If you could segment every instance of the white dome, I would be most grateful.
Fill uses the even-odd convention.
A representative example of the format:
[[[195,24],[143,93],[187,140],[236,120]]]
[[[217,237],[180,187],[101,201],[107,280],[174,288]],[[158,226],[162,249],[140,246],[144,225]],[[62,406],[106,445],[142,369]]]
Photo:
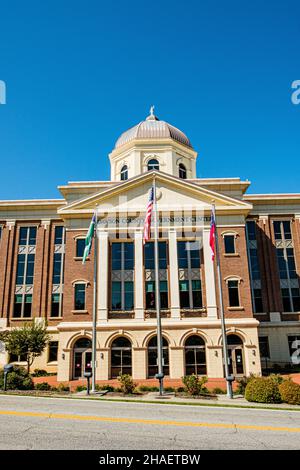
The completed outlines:
[[[153,108],[151,108],[151,114],[143,121],[121,134],[121,135],[116,142],[115,147],[116,149],[127,143],[135,139],[163,139],[170,138],[182,144],[192,148],[190,141],[184,133],[175,127],[164,121],[160,121],[153,113]]]

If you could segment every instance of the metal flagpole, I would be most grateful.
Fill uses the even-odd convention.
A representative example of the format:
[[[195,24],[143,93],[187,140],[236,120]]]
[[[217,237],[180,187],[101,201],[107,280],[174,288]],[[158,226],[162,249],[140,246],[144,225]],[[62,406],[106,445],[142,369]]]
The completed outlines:
[[[220,262],[219,247],[217,230],[216,221],[215,208],[215,204],[212,205],[213,210],[213,214],[215,219],[215,248],[217,264],[218,289],[219,291],[220,314],[222,333],[223,355],[224,364],[226,381],[227,389],[227,396],[232,399],[233,398],[232,383],[232,377],[229,373],[229,361],[226,332],[224,310],[222,287],[221,275]]]
[[[97,261],[98,255],[98,239],[97,224],[98,220],[97,207],[96,205],[95,216],[94,239],[94,265],[93,288],[93,307],[92,342],[92,392],[95,393],[96,391],[96,369],[97,363],[96,361],[97,357],[96,353],[97,349],[97,273],[98,259]]]
[[[159,261],[158,240],[159,236],[158,217],[156,195],[156,185],[155,176],[154,174],[153,185],[153,200],[155,220],[154,227],[154,243],[155,265],[155,297],[156,305],[157,327],[157,353],[158,369],[158,373],[156,377],[159,381],[159,394],[163,396],[163,380],[164,376],[163,371],[163,359],[162,336],[161,322],[160,303],[160,295],[159,272]]]

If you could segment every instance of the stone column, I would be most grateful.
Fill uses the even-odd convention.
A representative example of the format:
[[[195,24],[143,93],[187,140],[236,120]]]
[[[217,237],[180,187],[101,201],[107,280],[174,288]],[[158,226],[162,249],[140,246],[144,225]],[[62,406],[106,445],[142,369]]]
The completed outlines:
[[[133,347],[132,350],[132,375],[133,379],[146,379],[147,377],[146,365],[147,365],[146,355],[147,353],[147,348]]]
[[[205,279],[206,291],[207,313],[207,317],[213,319],[217,319],[217,313],[216,290],[216,285],[214,269],[214,264],[212,260],[212,256],[211,249],[209,243],[209,239],[210,233],[209,229],[203,229],[203,249],[204,261]]]
[[[135,231],[135,243],[134,248],[135,252],[134,253],[135,257],[134,276],[134,298],[135,314],[135,318],[140,320],[144,320],[144,283],[143,260],[143,235],[141,231]]]
[[[177,241],[177,234],[175,229],[170,229],[169,232],[169,281],[170,285],[169,286],[171,309],[171,318],[180,319],[180,304],[179,291],[178,268]]]
[[[184,366],[184,347],[180,346],[170,346],[169,349],[169,358],[170,378],[172,378],[177,379],[182,377],[185,375]]]
[[[97,301],[98,305],[98,320],[103,321],[107,321],[108,317],[108,232],[104,232],[98,231],[98,280],[98,299]]]

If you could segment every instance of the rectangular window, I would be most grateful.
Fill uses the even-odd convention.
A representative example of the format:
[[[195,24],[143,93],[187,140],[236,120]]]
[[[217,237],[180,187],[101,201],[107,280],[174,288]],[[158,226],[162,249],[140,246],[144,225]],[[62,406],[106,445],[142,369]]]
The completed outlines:
[[[85,297],[86,285],[84,284],[75,284],[75,310],[85,310]]]
[[[60,284],[61,280],[61,270],[62,258],[62,254],[60,253],[54,253],[53,266],[53,279],[52,281],[54,285]]]
[[[262,336],[260,337],[259,338],[259,344],[260,356],[263,358],[270,358],[269,345],[269,341],[268,336]]]
[[[253,220],[246,222],[246,233],[247,243],[248,261],[250,276],[251,283],[252,303],[253,313],[263,313],[264,309],[263,304],[262,292],[261,283],[261,278],[258,254],[257,246],[256,231],[256,222]]]
[[[201,308],[203,307],[202,303],[202,299],[201,280],[193,280],[191,281],[187,280],[179,281],[180,305],[180,309],[190,309]]]
[[[54,293],[53,295],[52,293],[51,306],[51,317],[57,317],[61,316],[60,307],[61,299],[62,295],[58,293]]]
[[[151,310],[156,308],[155,287],[155,281],[146,281],[146,308],[147,310]],[[167,309],[168,307],[168,282],[166,281],[160,281],[160,308],[163,309]]]
[[[32,294],[17,294],[15,295],[14,306],[13,317],[16,318],[30,318],[32,315]]]
[[[15,362],[26,362],[27,358],[26,354],[17,355],[15,354],[10,354],[9,359],[9,361],[10,363]]]
[[[291,231],[291,222],[287,220],[285,221],[273,221],[273,227],[275,240],[277,260],[280,280],[283,309],[284,312],[297,312],[300,308],[300,294],[298,280],[298,275],[296,269],[292,236]]]
[[[84,254],[85,246],[85,238],[81,239],[81,238],[77,239],[76,240],[76,257],[82,258]]]
[[[111,248],[111,293],[111,310],[127,310],[129,311],[134,309],[134,284],[133,280],[134,260],[134,244],[131,242],[113,242]]]
[[[199,242],[183,241],[177,241],[178,261],[178,268],[200,268],[201,264],[200,259],[200,249]]]
[[[35,255],[33,254],[28,254],[27,256],[27,260],[26,279],[26,285],[33,285],[34,273]]]
[[[225,253],[228,254],[234,254],[235,252],[235,236],[233,235],[224,235],[224,241]]]
[[[30,294],[25,294],[24,312],[24,314],[23,316],[27,318],[30,318],[32,313],[32,295]]]
[[[25,254],[19,254],[17,260],[17,274],[16,283],[17,285],[21,285],[24,284],[24,280],[25,264],[26,258]]]
[[[145,269],[155,269],[155,259],[154,242],[147,242],[144,246],[144,261]],[[167,258],[167,243],[163,241],[159,242],[158,243],[159,267],[159,269],[167,269],[168,265]]]
[[[55,231],[54,244],[57,245],[62,245],[64,242],[64,227],[62,226],[55,226]]]
[[[22,317],[22,313],[23,295],[21,294],[17,294],[15,295],[14,308],[13,317],[16,318],[20,318]]]
[[[56,362],[58,358],[58,341],[51,341],[50,340],[49,345],[48,362]]]
[[[229,306],[232,307],[238,307],[240,306],[239,295],[239,282],[236,280],[229,280],[228,283],[228,288],[229,302]]]

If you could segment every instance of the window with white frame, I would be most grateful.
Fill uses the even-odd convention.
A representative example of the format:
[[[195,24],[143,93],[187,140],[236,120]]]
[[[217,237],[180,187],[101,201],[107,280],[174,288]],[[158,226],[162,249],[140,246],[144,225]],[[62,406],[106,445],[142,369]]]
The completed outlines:
[[[150,159],[148,162],[147,167],[148,171],[159,170],[159,163],[157,159]]]
[[[32,315],[32,301],[34,277],[35,255],[36,246],[37,226],[20,227],[19,232],[19,238],[17,262],[17,268],[13,318],[30,318]]]
[[[121,169],[120,176],[121,181],[124,181],[128,179],[128,167],[127,165],[123,165]]]
[[[202,296],[201,269],[200,246],[199,241],[178,241],[177,244],[178,259],[179,279],[180,309],[195,309],[203,307]]]
[[[248,261],[250,277],[251,285],[252,303],[253,313],[261,313],[264,311],[263,304],[262,292],[261,277],[257,245],[257,238],[256,233],[257,229],[255,220],[250,220],[246,222],[246,231],[247,247]]]
[[[280,221],[274,220],[273,225],[277,259],[280,281],[281,293],[283,308],[283,312],[296,312],[300,311],[300,293],[298,275],[296,269],[294,253],[294,247],[291,229],[291,221],[289,220]]]
[[[111,246],[111,310],[120,310],[129,311],[134,309],[134,244],[131,242],[113,242]]]

